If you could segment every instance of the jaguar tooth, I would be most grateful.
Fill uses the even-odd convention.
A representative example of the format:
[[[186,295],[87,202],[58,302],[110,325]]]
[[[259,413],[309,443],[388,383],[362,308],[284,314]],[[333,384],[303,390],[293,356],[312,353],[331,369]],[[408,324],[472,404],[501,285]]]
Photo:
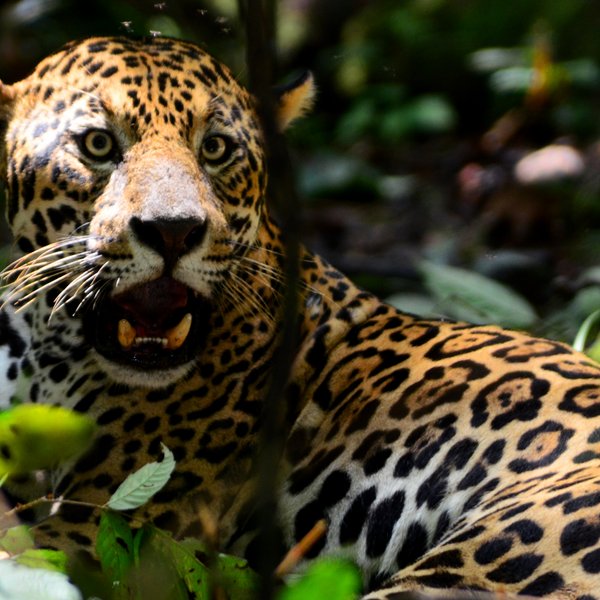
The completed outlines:
[[[173,328],[166,332],[167,343],[165,347],[170,350],[174,350],[180,348],[185,341],[190,331],[192,322],[192,316],[190,313],[186,313],[179,323]]]
[[[122,348],[127,349],[131,348],[136,338],[136,331],[129,321],[125,319],[121,319],[118,323],[118,340]]]

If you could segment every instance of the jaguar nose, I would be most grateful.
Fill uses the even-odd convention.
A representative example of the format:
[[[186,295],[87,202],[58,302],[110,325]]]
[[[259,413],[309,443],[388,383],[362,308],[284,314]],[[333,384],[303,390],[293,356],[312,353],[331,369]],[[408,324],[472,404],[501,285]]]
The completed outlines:
[[[173,219],[159,218],[161,219],[144,220],[133,216],[130,221],[130,227],[139,241],[143,244],[159,253],[164,258],[166,268],[172,268],[177,260],[200,245],[205,237],[207,226],[206,220],[196,217]]]

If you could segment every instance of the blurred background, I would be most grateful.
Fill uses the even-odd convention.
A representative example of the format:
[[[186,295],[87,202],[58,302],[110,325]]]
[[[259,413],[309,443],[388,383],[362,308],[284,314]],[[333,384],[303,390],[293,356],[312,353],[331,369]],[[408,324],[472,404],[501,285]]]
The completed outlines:
[[[404,0],[281,0],[277,5],[278,69],[281,81],[306,68],[313,71],[320,91],[313,113],[293,127],[289,135],[303,209],[305,242],[365,287],[413,313],[499,323],[570,341],[587,317],[600,307],[600,38],[600,3],[583,0]],[[244,40],[236,0],[181,0],[169,2],[138,0],[18,0],[0,3],[0,78],[9,83],[27,75],[37,61],[69,40],[98,34],[167,35],[196,41],[229,65],[241,81],[245,81]],[[0,242],[7,249],[11,241],[4,229]]]

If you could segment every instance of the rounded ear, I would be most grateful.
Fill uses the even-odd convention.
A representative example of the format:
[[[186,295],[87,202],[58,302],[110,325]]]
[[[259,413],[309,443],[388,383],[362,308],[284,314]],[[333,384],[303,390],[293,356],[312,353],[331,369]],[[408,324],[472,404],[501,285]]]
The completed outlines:
[[[8,123],[15,101],[17,98],[17,91],[16,87],[5,84],[0,81],[0,182],[4,180],[5,176],[5,167],[6,151],[4,138]]]
[[[13,104],[17,96],[17,91],[15,87],[10,85],[5,84],[0,81],[0,118],[6,117],[10,112]]]
[[[312,108],[316,92],[316,87],[312,73],[306,70],[300,77],[295,79],[290,83],[283,86],[279,86],[275,88],[277,99],[277,121],[280,131],[284,130],[295,120],[300,117]]]

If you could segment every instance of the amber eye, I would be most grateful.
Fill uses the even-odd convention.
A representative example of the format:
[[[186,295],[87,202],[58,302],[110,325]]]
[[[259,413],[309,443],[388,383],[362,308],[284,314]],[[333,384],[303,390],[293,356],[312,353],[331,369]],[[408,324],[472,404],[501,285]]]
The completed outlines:
[[[117,152],[117,145],[112,134],[106,130],[92,129],[80,136],[79,141],[79,145],[83,153],[89,158],[99,161],[104,161],[113,159]]]
[[[233,148],[233,144],[230,138],[220,135],[211,135],[203,140],[201,150],[202,158],[207,162],[213,165],[217,165],[226,161],[230,156]]]

